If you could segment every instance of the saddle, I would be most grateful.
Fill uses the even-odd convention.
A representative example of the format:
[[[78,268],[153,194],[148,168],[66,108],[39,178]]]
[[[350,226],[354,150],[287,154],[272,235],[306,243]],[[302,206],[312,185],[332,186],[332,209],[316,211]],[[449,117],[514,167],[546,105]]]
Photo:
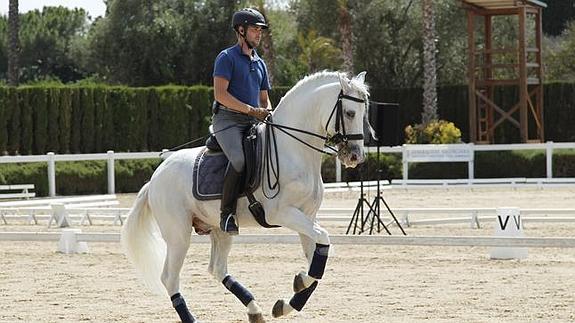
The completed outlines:
[[[199,200],[214,200],[221,199],[222,195],[225,171],[229,162],[218,143],[210,125],[210,135],[206,141],[206,147],[198,156],[194,165],[193,196]],[[258,223],[264,227],[276,227],[268,224],[265,219],[265,213],[260,202],[255,199],[253,192],[260,186],[261,178],[262,156],[262,139],[264,128],[264,124],[256,124],[247,131],[243,139],[243,148],[245,159],[245,167],[241,182],[242,186],[240,196],[246,196],[249,201],[249,209]]]

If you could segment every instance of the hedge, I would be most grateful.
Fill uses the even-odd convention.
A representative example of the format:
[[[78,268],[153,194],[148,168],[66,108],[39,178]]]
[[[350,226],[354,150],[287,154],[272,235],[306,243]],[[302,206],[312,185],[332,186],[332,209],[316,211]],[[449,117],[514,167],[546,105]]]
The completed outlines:
[[[44,154],[50,151],[58,153],[87,153],[104,152],[108,150],[123,151],[157,151],[184,143],[195,137],[205,135],[210,122],[212,94],[211,88],[203,86],[184,87],[178,86],[169,86],[149,88],[112,87],[111,86],[27,86],[16,88],[0,87],[0,154]]]
[[[575,123],[575,83],[549,83],[544,85],[544,118],[545,140],[557,142],[575,142],[575,127],[571,126]],[[371,89],[371,99],[377,101],[399,103],[399,136],[402,143],[404,139],[403,128],[421,121],[423,89]],[[469,142],[469,123],[467,86],[448,86],[438,88],[438,113],[441,118],[455,123],[462,133],[463,142]],[[508,86],[500,86],[495,88],[494,101],[507,111],[519,100],[516,88]],[[495,143],[516,143],[520,142],[519,130],[508,122],[504,122],[495,132]],[[531,129],[535,125],[530,125]]]
[[[211,118],[212,88],[204,86],[170,86],[139,88],[100,85],[84,86],[49,86],[0,87],[0,154],[44,154],[49,151],[60,153],[92,153],[110,151],[155,151],[180,145],[206,134]],[[544,120],[546,140],[558,142],[575,141],[575,87],[575,83],[551,83],[544,85]],[[403,129],[408,125],[419,122],[421,114],[422,89],[371,89],[372,100],[399,103],[399,136],[403,141]],[[438,88],[439,117],[453,122],[462,132],[464,141],[468,141],[467,86],[453,86]],[[517,91],[510,87],[496,87],[494,100],[503,107],[513,105],[517,97]],[[505,122],[496,132],[495,141],[499,143],[519,142],[519,132],[512,126]],[[276,105],[289,88],[276,86],[270,93],[271,101]]]

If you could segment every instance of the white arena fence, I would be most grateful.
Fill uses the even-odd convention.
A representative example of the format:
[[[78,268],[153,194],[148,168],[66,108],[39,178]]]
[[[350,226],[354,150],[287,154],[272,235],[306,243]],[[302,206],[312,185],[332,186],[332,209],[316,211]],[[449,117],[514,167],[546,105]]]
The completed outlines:
[[[506,151],[529,150],[540,150],[545,151],[546,159],[546,180],[553,179],[553,171],[552,164],[554,151],[560,149],[575,149],[575,142],[556,143],[549,141],[544,143],[514,144],[498,144],[484,145],[464,144],[432,145],[428,144],[424,145],[407,145],[388,147],[379,147],[379,153],[398,153],[402,155],[403,173],[403,182],[395,182],[405,185],[410,184],[408,177],[408,164],[411,162],[467,162],[469,177],[466,179],[468,183],[473,184],[474,164],[474,153],[480,151]],[[341,163],[336,158],[336,182],[341,182]],[[368,147],[368,153],[377,153],[378,147]],[[575,184],[575,178],[570,181]]]
[[[361,235],[357,236],[343,235],[331,235],[330,239],[332,244],[337,245],[384,245],[395,246],[399,245],[406,246],[448,246],[455,247],[459,246],[472,247],[478,246],[485,247],[518,247],[541,248],[575,248],[575,238],[551,238],[547,237],[535,238],[501,237],[455,236],[375,236]],[[234,236],[234,243],[239,244],[300,244],[299,236],[295,235],[250,234]],[[51,233],[41,232],[0,232],[0,241],[61,241],[63,234],[58,232]],[[73,241],[78,242],[120,242],[120,233],[84,233],[78,232],[73,234]],[[192,243],[210,243],[209,236],[192,235]]]
[[[401,224],[408,227],[418,225],[430,225],[467,223],[472,228],[480,228],[483,222],[492,223],[497,215],[497,208],[392,208],[392,212]],[[521,208],[520,211],[523,223],[562,223],[575,222],[575,208],[569,208],[543,209],[527,208]],[[355,209],[351,208],[321,208],[318,212],[318,218],[320,222],[329,221],[350,221]],[[381,206],[380,216],[387,226],[394,226],[395,222],[385,208]],[[364,206],[364,216],[367,217],[369,210],[368,206]]]
[[[561,149],[575,149],[575,143],[561,143],[548,142],[536,144],[481,145],[467,144],[439,145],[407,145],[392,147],[380,147],[380,153],[402,153],[403,173],[404,179],[391,181],[393,185],[409,186],[442,185],[459,185],[464,184],[468,185],[489,184],[518,184],[522,183],[535,185],[550,184],[562,184],[571,185],[575,184],[575,178],[553,178],[552,164],[554,151]],[[474,179],[474,153],[478,151],[514,151],[517,150],[544,150],[546,155],[546,177],[538,179]],[[160,159],[161,152],[116,153],[112,150],[106,153],[92,154],[57,154],[50,152],[45,155],[13,156],[0,156],[0,163],[17,163],[46,162],[48,166],[48,175],[49,196],[56,197],[56,182],[55,163],[61,161],[107,160],[107,184],[108,194],[115,194],[114,161],[124,159]],[[408,163],[415,161],[422,162],[435,162],[464,161],[469,163],[469,178],[458,180],[408,180]],[[341,182],[341,165],[336,158],[336,182]],[[368,147],[368,152],[373,153],[377,152],[377,147]],[[162,158],[169,156],[170,152],[165,150]]]
[[[122,225],[128,214],[130,208],[103,207],[109,205],[116,205],[115,195],[102,195],[82,198],[66,198],[44,201],[58,201],[45,205],[18,207],[3,207],[0,202],[0,224],[39,224],[39,221],[47,221],[48,226],[55,224],[60,227],[74,225],[93,225],[95,221],[117,225]],[[492,223],[496,217],[496,208],[392,208],[394,214],[401,224],[408,227],[419,225],[467,224],[472,228],[480,228],[483,223]],[[567,208],[545,209],[523,208],[520,211],[524,223],[564,223],[575,222],[575,209]],[[320,208],[317,217],[318,221],[322,223],[331,222],[349,223],[356,208]],[[383,221],[389,226],[394,226],[395,222],[385,208],[382,207],[380,214]],[[364,217],[368,216],[369,208],[364,205]]]
[[[44,162],[48,164],[47,174],[48,179],[49,197],[56,197],[56,180],[55,163],[59,161],[90,161],[107,160],[107,182],[108,194],[115,194],[115,160],[150,159],[160,159],[161,152],[149,152],[127,153],[115,153],[113,150],[106,153],[84,154],[63,154],[61,155],[50,152],[45,155],[8,156],[4,156],[0,157],[0,164],[5,163],[21,163]],[[169,156],[170,152],[163,150],[164,154],[162,158]]]

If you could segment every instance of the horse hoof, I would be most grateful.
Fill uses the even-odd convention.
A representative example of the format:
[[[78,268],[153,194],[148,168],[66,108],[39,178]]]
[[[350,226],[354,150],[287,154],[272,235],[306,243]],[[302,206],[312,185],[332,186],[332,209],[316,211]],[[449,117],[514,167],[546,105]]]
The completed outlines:
[[[272,314],[275,319],[284,315],[283,310],[285,303],[286,302],[282,299],[279,299],[274,305],[272,310]]]
[[[306,288],[302,277],[303,273],[298,273],[294,278],[293,285],[293,289],[294,293],[297,293],[305,289]]]
[[[248,314],[249,322],[252,323],[265,323],[265,321],[262,314],[260,313],[256,314]]]

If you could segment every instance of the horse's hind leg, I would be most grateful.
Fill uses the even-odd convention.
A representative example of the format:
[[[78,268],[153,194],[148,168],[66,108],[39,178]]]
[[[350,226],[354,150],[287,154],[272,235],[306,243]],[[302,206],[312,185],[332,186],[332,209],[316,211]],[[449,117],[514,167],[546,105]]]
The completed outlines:
[[[210,264],[208,269],[215,279],[220,282],[242,302],[247,308],[248,317],[250,323],[261,323],[266,322],[264,321],[261,308],[257,304],[254,297],[249,290],[240,283],[232,276],[227,272],[227,260],[232,244],[232,239],[230,235],[222,232],[221,230],[216,229],[211,231],[211,253]]]

